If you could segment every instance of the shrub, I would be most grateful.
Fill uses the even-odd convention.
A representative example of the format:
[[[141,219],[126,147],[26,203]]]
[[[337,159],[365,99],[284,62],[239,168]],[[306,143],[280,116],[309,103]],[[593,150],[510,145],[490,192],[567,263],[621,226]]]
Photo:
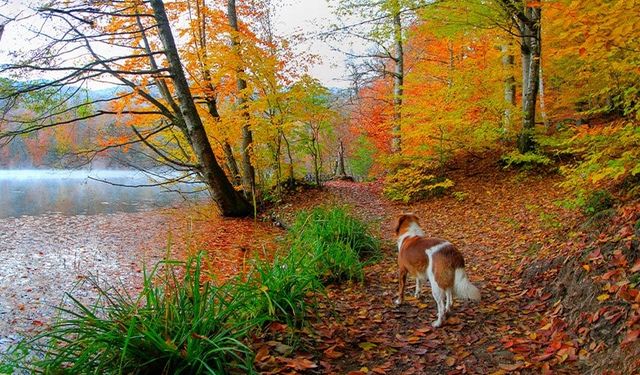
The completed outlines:
[[[632,122],[624,123],[625,122],[591,129],[587,128],[579,129],[573,140],[573,146],[576,150],[580,150],[583,155],[582,160],[576,164],[560,169],[567,178],[563,186],[578,190],[593,190],[621,183],[627,180],[632,180],[640,175],[640,128]],[[629,190],[637,188],[638,184],[629,184]]]
[[[61,316],[48,331],[18,345],[13,352],[15,365],[32,372],[89,374],[94,373],[116,374],[129,373],[155,374],[206,373],[223,373],[231,370],[250,371],[252,367],[253,352],[241,341],[248,330],[255,325],[254,321],[237,319],[237,312],[245,308],[247,301],[233,291],[234,285],[216,286],[207,281],[201,282],[201,255],[185,262],[163,261],[149,274],[145,273],[143,290],[136,299],[113,288],[102,288],[93,280],[100,298],[96,304],[88,306],[69,295],[72,307],[60,308]]]
[[[528,152],[523,154],[517,151],[513,151],[507,154],[506,154],[501,157],[501,161],[504,165],[505,168],[509,168],[514,167],[525,170],[531,170],[542,167],[547,166],[552,164],[552,160],[544,155],[532,152]]]
[[[596,190],[588,194],[584,201],[583,208],[584,213],[588,216],[593,216],[598,214],[604,211],[612,208],[614,203],[614,199],[612,195],[606,190]]]
[[[383,191],[384,195],[390,200],[408,203],[435,196],[441,195],[455,185],[453,181],[447,178],[439,177],[429,173],[429,168],[425,164],[414,163],[410,165],[402,168],[385,178],[385,187]]]

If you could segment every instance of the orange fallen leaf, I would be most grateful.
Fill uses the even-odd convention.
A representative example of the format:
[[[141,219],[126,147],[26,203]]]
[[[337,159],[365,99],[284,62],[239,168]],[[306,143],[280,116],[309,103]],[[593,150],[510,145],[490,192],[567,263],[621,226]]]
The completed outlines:
[[[454,357],[450,357],[450,356],[445,359],[445,364],[450,367],[454,366],[456,362],[456,358]]]
[[[513,364],[499,364],[499,368],[508,371],[514,371],[519,369],[522,367],[522,363],[517,363]]]
[[[621,343],[621,346],[627,345],[636,341],[640,336],[640,330],[629,330],[623,339]]]
[[[287,365],[286,367],[301,371],[319,367],[315,363],[306,358],[302,357],[297,357],[299,358],[295,358],[287,360]]]
[[[323,352],[326,357],[332,359],[336,359],[342,357],[344,354],[340,352],[335,350],[336,345],[333,346],[327,349]]]

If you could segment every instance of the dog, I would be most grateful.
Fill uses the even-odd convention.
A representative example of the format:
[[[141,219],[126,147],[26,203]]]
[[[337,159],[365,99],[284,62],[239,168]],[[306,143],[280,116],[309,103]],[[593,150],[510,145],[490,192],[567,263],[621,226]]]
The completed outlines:
[[[453,244],[445,240],[427,237],[420,226],[419,219],[415,214],[403,214],[398,219],[395,231],[397,237],[398,251],[399,281],[399,295],[395,302],[399,306],[403,301],[407,273],[416,278],[416,289],[414,295],[418,298],[421,285],[428,279],[430,283],[433,296],[437,304],[438,316],[432,324],[436,328],[442,326],[447,313],[450,312],[453,302],[453,295],[460,298],[480,301],[481,297],[478,289],[468,279],[465,270],[465,263],[462,255]]]

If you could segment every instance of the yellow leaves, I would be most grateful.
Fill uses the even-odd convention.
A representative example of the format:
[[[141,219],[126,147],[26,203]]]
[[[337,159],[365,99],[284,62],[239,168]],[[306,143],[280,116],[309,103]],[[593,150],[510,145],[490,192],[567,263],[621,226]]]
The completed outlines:
[[[376,344],[369,342],[362,342],[357,345],[365,351],[369,351],[377,347],[377,344]]]
[[[400,169],[394,174],[388,175],[385,179],[385,187],[383,192],[390,200],[402,201],[406,203],[417,200],[441,194],[451,187],[455,185],[450,179],[436,177],[435,175],[428,173],[428,167],[424,164],[417,162],[410,166]]]
[[[610,297],[610,295],[606,293],[599,295],[596,299],[601,302],[608,300]]]

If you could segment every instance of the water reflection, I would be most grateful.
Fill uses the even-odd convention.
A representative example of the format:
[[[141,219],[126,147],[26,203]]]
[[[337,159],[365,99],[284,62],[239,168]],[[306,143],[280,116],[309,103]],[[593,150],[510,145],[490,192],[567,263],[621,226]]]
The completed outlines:
[[[125,212],[134,212],[154,208],[170,206],[184,201],[185,196],[162,187],[146,187],[132,188],[112,185],[90,179],[89,177],[101,180],[106,180],[116,184],[131,185],[150,185],[149,179],[142,173],[136,171],[90,170],[0,170],[0,218],[57,213],[65,215],[91,214]],[[182,184],[171,187],[186,192],[202,189],[201,185]],[[200,193],[189,199],[203,199],[206,194]]]

